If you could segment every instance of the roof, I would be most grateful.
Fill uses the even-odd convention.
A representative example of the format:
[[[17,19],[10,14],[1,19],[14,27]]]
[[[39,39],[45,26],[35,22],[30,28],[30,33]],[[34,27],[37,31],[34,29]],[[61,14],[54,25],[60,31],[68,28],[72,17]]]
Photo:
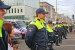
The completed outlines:
[[[45,3],[53,7],[55,7],[49,3],[45,1],[43,2],[39,2],[41,3]]]

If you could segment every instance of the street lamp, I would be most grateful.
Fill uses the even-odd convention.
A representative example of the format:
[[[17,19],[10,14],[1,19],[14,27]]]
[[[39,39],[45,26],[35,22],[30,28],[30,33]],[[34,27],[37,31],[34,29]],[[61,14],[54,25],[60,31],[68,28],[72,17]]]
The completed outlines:
[[[57,11],[57,0],[56,1],[56,13],[55,17],[55,21],[56,23],[58,18]]]

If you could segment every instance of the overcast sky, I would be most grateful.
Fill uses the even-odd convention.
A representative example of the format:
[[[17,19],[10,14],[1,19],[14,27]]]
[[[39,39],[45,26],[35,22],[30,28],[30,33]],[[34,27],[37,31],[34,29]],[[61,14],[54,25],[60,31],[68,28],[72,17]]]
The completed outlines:
[[[69,15],[75,14],[75,0],[57,0],[58,13],[62,14],[60,13],[64,14]],[[56,5],[56,0],[44,0],[51,4],[55,7]]]

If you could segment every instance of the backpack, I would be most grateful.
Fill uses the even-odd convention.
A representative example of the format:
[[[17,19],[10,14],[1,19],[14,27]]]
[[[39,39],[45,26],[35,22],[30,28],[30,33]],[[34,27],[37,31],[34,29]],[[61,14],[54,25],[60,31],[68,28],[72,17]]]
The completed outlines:
[[[26,45],[30,48],[32,47],[32,42],[30,41],[25,37],[25,41]]]
[[[25,42],[28,47],[30,48],[34,47],[31,45],[36,45],[32,42],[33,38],[29,40],[28,38],[30,37],[26,37],[26,34],[25,36]],[[31,24],[30,26],[32,26],[36,27],[37,30],[37,27],[36,26]],[[28,28],[28,27],[27,26],[27,28]],[[33,36],[34,38],[34,35]]]

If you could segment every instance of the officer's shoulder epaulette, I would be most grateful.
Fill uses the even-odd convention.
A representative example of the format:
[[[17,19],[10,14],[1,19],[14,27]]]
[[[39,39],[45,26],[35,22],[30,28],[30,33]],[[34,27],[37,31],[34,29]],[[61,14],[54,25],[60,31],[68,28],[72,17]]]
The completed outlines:
[[[36,22],[36,20],[35,20],[31,22],[29,23],[31,24],[35,24]]]
[[[36,22],[36,20],[32,21],[35,22]]]

